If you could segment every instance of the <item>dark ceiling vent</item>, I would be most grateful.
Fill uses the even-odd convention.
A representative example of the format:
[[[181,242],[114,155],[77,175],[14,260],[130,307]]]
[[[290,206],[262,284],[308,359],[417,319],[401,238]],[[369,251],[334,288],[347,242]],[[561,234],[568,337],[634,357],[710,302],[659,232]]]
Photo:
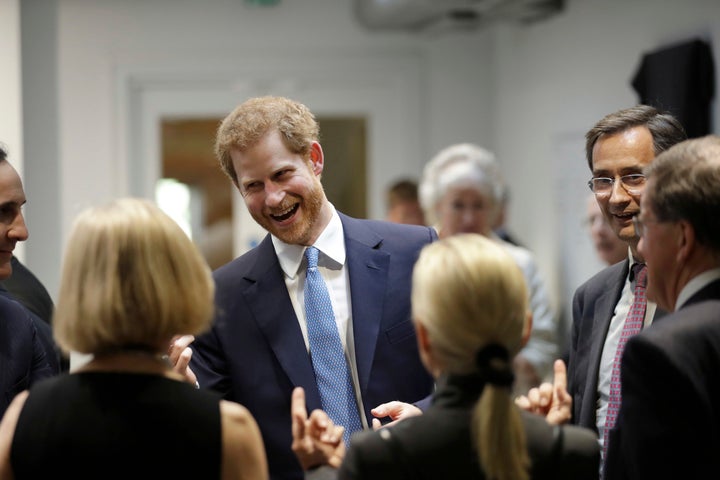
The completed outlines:
[[[564,0],[355,0],[355,13],[360,23],[367,28],[373,30],[391,30],[422,31],[437,29],[441,26],[447,29],[474,29],[490,22],[505,21],[528,24],[543,20],[561,12],[564,6]]]

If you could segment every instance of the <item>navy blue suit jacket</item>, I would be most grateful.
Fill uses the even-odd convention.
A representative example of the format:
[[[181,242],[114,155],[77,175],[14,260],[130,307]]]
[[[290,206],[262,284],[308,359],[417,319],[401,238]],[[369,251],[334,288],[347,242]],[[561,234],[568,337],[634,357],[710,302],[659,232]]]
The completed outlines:
[[[602,270],[579,287],[574,294],[572,311],[573,319],[572,331],[568,362],[568,392],[573,398],[573,410],[572,423],[597,431],[596,415],[598,396],[597,392],[599,372],[603,348],[615,308],[620,298],[629,270],[629,258]],[[653,324],[667,313],[657,307],[653,319]]]
[[[312,366],[298,321],[289,296],[280,265],[268,234],[258,246],[214,272],[217,311],[211,331],[198,337],[194,342],[191,366],[202,387],[217,390],[227,399],[241,403],[249,409],[261,428],[272,478],[303,478],[303,473],[292,450],[290,403],[292,389],[297,385],[305,388],[308,411],[322,407]],[[382,403],[395,400],[414,402],[425,398],[428,404],[434,383],[420,361],[414,328],[411,319],[410,297],[412,269],[422,247],[437,239],[434,229],[372,220],[359,220],[340,214],[344,232],[351,298],[353,335],[361,394],[368,423],[372,418],[369,410]]]
[[[0,296],[7,298],[18,303],[21,307],[30,317],[37,331],[38,337],[46,353],[47,360],[54,374],[58,374],[69,370],[69,360],[62,356],[62,352],[55,342],[51,324],[47,322],[36,313],[12,293],[6,289],[4,285],[0,284]]]
[[[15,395],[28,388],[35,382],[43,378],[51,377],[56,374],[48,362],[47,355],[29,311],[17,302],[4,296],[0,295],[0,418],[3,415]]]
[[[677,311],[666,316],[661,323],[629,339],[624,350],[621,367],[622,401],[617,423],[610,433],[606,463],[606,479],[699,479],[714,478],[720,471],[720,360],[720,280],[716,280],[697,292]]]

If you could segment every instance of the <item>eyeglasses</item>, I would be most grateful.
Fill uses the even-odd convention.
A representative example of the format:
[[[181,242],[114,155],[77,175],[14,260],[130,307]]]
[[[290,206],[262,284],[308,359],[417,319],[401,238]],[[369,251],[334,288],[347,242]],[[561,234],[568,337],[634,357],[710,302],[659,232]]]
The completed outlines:
[[[649,219],[641,220],[639,214],[637,214],[632,217],[632,220],[636,236],[640,237],[644,236],[646,226],[653,223],[657,224],[662,223],[667,223],[671,221],[665,220]]]
[[[628,174],[620,177],[620,183],[627,193],[632,195],[636,195],[640,194],[645,184],[646,178],[644,174]],[[614,178],[606,177],[593,177],[588,182],[588,187],[594,192],[596,196],[601,196],[610,195],[616,180]]]

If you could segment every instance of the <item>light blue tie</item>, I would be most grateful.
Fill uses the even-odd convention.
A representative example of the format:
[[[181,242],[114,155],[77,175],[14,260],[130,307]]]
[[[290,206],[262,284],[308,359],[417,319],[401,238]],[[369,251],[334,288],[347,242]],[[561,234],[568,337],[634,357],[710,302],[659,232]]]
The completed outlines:
[[[311,357],[323,408],[334,422],[345,427],[344,441],[348,446],[350,434],[362,428],[354,390],[348,366],[340,339],[329,295],[324,281],[317,268],[319,251],[313,246],[306,248],[305,254],[308,265],[304,293],[306,317]]]

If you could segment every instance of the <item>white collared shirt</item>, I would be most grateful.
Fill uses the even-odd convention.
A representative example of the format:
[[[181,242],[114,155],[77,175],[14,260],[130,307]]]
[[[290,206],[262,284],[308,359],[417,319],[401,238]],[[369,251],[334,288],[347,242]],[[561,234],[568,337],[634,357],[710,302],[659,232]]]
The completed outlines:
[[[338,215],[333,206],[333,214],[329,223],[313,245],[320,251],[318,262],[318,269],[327,285],[340,337],[344,347],[347,347],[347,338],[350,315],[349,281],[346,274],[345,262],[346,256],[342,224]],[[285,243],[273,236],[272,240],[281,267],[285,275],[285,282],[302,331],[306,346],[309,351],[309,344],[304,304],[304,287],[306,272],[306,262],[304,256],[305,246]]]

